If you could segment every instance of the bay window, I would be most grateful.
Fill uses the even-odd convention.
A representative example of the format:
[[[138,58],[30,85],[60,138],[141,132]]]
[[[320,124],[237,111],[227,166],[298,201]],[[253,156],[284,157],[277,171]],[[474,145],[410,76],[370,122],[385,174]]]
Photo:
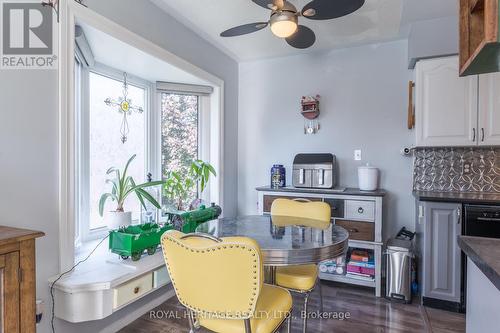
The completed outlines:
[[[133,112],[127,116],[128,131],[126,140],[122,143],[123,115],[116,107],[107,105],[104,101],[108,98],[115,100],[124,94],[123,72],[97,63],[90,68],[77,62],[78,75],[75,75],[77,124],[76,150],[77,154],[76,173],[76,207],[77,235],[76,244],[103,237],[108,232],[106,213],[116,209],[116,202],[107,200],[102,218],[99,213],[98,204],[101,194],[109,191],[106,172],[111,166],[122,170],[130,156],[136,155],[127,172],[138,184],[146,181],[148,172],[152,174],[154,180],[162,179],[169,170],[186,173],[192,160],[199,159],[210,161],[210,96],[212,92],[211,87],[174,84],[159,82],[155,84],[131,75],[127,75],[127,92],[132,104],[143,109],[143,113]],[[142,208],[136,197],[132,195],[126,199],[124,206],[126,211],[131,211],[134,223],[140,222]],[[196,189],[190,195],[190,201],[200,196]],[[210,194],[207,190],[203,198],[210,201]],[[159,200],[164,205],[170,204],[160,196]]]

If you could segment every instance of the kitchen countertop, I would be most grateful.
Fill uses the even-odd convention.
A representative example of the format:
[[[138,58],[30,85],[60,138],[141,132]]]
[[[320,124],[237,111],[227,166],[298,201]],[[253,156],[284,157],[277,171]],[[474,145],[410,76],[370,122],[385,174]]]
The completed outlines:
[[[500,204],[500,193],[485,193],[451,192],[441,192],[419,191],[413,191],[414,197],[421,201],[448,202],[473,203]]]
[[[463,251],[475,264],[490,281],[495,285],[498,290],[500,290],[500,239],[465,236],[458,236],[457,238],[459,246]]]
[[[386,191],[382,189],[379,189],[375,191],[362,191],[357,188],[345,188],[344,190],[341,188],[328,189],[306,188],[287,187],[275,189],[268,186],[262,186],[256,188],[257,191],[276,192],[287,192],[304,193],[327,194],[349,195],[356,196],[377,196],[381,197],[386,195]]]

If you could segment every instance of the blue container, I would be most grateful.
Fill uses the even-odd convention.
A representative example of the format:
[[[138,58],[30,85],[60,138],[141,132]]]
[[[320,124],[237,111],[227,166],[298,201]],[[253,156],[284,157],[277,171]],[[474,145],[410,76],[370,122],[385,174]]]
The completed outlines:
[[[286,186],[286,170],[284,166],[279,164],[275,164],[271,169],[271,188],[282,188]]]

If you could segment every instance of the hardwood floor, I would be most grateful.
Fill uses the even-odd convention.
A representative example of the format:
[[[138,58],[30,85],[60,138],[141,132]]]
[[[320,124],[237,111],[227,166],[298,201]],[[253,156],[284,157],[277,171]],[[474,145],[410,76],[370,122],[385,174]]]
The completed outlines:
[[[342,319],[309,319],[308,332],[313,333],[325,332],[352,333],[379,333],[388,332],[401,333],[406,332],[410,333],[421,332],[446,333],[465,332],[465,316],[463,315],[424,307],[417,304],[418,302],[408,305],[390,302],[382,298],[376,298],[371,290],[362,288],[323,282],[323,293],[324,311],[346,316]],[[174,297],[154,310],[154,315],[146,314],[119,332],[123,333],[189,333],[187,318],[184,318],[184,309]],[[303,301],[301,296],[294,296],[295,309],[293,313],[294,317],[292,328],[293,333],[302,332],[302,322],[300,318],[301,305]],[[309,311],[318,311],[318,295],[315,291],[311,297]],[[203,329],[198,332],[205,333],[209,331]]]

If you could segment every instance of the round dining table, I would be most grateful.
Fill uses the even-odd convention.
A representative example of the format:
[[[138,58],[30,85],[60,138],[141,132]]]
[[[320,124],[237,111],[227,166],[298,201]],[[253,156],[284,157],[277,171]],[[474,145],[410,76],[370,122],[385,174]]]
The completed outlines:
[[[202,223],[197,227],[196,232],[211,235],[218,238],[222,237],[241,236],[252,238],[259,244],[263,257],[263,263],[266,268],[266,279],[268,283],[275,284],[276,274],[276,267],[281,266],[312,264],[317,264],[322,261],[346,255],[348,247],[348,232],[342,227],[311,219],[283,216],[255,215],[257,216],[245,216],[233,218],[222,218]]]

